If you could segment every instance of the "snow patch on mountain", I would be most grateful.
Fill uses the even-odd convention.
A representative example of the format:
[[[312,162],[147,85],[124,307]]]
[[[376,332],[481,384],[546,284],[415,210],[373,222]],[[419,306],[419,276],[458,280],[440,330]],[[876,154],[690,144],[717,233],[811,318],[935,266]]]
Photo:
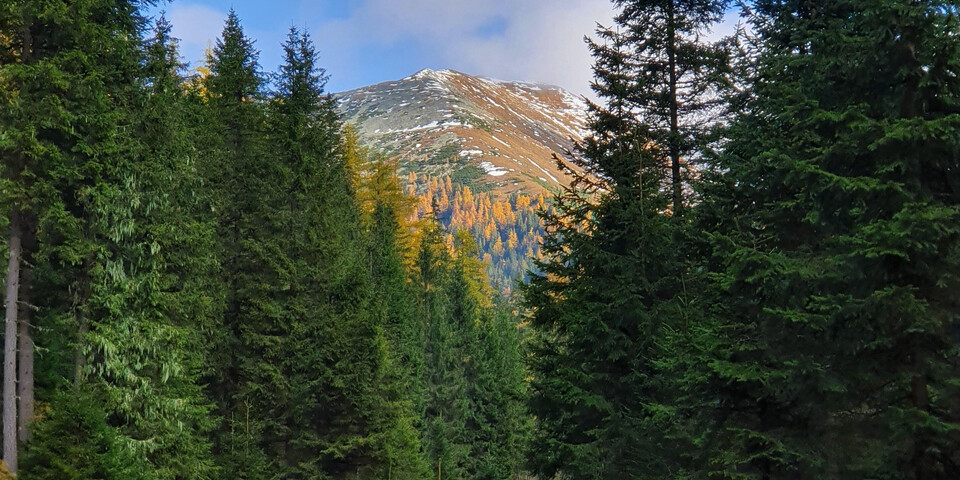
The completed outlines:
[[[335,95],[344,120],[355,125],[363,143],[400,159],[402,169],[436,176],[451,175],[459,181],[481,183],[489,190],[505,194],[520,191],[533,191],[559,187],[570,180],[552,161],[552,155],[565,156],[587,133],[587,104],[583,99],[558,87],[525,82],[513,82],[473,76],[451,70],[425,69],[403,79],[365,87]],[[496,166],[507,158],[517,167],[509,169]],[[482,177],[467,173],[470,166],[483,173]]]

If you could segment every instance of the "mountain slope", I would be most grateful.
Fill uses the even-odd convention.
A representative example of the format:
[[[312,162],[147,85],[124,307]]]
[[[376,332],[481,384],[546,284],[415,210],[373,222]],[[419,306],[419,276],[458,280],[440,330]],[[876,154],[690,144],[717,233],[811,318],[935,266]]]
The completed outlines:
[[[476,191],[489,191],[498,197],[520,192],[535,194],[557,187],[570,181],[552,161],[552,154],[562,155],[574,145],[571,139],[581,141],[586,125],[586,104],[582,99],[558,87],[517,82],[507,82],[472,76],[451,70],[436,71],[427,69],[403,79],[365,87],[336,95],[344,120],[355,125],[364,144],[398,157],[404,170],[435,177],[449,176],[454,182],[469,186]]]

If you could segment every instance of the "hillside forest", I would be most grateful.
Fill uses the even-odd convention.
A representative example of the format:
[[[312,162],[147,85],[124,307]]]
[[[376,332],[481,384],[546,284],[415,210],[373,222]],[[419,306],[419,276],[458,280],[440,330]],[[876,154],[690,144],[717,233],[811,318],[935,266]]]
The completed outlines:
[[[341,123],[314,40],[302,28],[290,28],[277,72],[263,72],[255,43],[232,10],[202,69],[186,70],[165,17],[147,15],[158,3],[150,0],[25,0],[0,3],[0,228],[3,232],[4,300],[1,478],[49,480],[378,479],[494,480],[749,479],[960,479],[960,6],[949,0],[615,0],[616,17],[586,40],[595,60],[589,134],[565,164],[574,182],[552,195],[484,196],[453,179],[400,171],[396,160],[361,145],[352,126]],[[708,33],[732,10],[743,19],[734,35],[716,41]]]

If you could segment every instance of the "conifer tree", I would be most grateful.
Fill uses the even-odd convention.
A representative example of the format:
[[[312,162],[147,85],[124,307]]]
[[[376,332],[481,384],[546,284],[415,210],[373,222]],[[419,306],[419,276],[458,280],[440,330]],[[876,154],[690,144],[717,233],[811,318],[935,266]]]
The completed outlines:
[[[689,299],[683,283],[688,269],[684,255],[684,222],[678,221],[684,201],[679,166],[682,159],[694,154],[700,118],[706,112],[713,83],[701,81],[713,78],[722,67],[720,51],[700,40],[700,36],[723,10],[723,1],[618,1],[617,28],[598,31],[605,43],[590,43],[596,60],[594,89],[607,106],[591,105],[591,136],[581,146],[576,163],[589,175],[575,174],[575,182],[554,200],[555,210],[542,213],[547,231],[542,250],[547,256],[522,290],[537,334],[531,358],[533,373],[531,408],[536,419],[531,465],[539,476],[579,479],[670,478],[682,476],[689,460],[683,454],[695,441],[684,433],[686,422],[676,396],[679,384],[669,366],[677,354],[675,332],[682,331],[690,320]]]
[[[402,259],[401,246],[397,240],[400,228],[393,207],[378,199],[372,217],[370,232],[371,249],[370,258],[374,284],[374,306],[384,328],[391,355],[391,364],[395,370],[396,380],[404,393],[401,401],[410,428],[415,429],[414,436],[416,447],[414,451],[396,452],[404,455],[393,458],[391,464],[407,464],[406,469],[410,478],[429,478],[426,463],[421,450],[419,432],[422,431],[425,405],[424,362],[425,325],[416,302],[417,295]]]
[[[206,334],[216,325],[220,311],[214,306],[215,290],[210,286],[216,273],[216,244],[213,234],[214,224],[202,211],[203,186],[195,156],[195,147],[184,119],[188,109],[175,39],[170,38],[171,25],[161,15],[146,43],[143,98],[135,113],[142,127],[136,134],[139,141],[139,159],[133,167],[139,195],[133,200],[142,207],[134,216],[135,232],[144,250],[142,264],[152,269],[150,280],[138,293],[146,314],[138,322],[155,350],[142,360],[141,375],[150,375],[157,384],[141,403],[131,408],[148,412],[132,420],[135,436],[150,438],[148,458],[157,469],[159,478],[204,478],[212,471],[208,435],[213,424],[209,418],[211,406],[199,384],[199,376],[205,363],[208,349]]]
[[[141,465],[114,428],[108,425],[107,415],[99,401],[86,392],[59,392],[48,398],[52,407],[42,422],[38,422],[35,434],[24,453],[24,466],[20,474],[24,478],[68,480],[84,480],[94,478],[106,480],[121,480],[142,477]]]
[[[706,136],[720,110],[721,98],[718,91],[725,85],[725,51],[714,44],[704,41],[702,37],[724,12],[726,0],[618,0],[613,3],[620,9],[615,28],[600,28],[597,33],[603,43],[589,42],[597,62],[594,71],[601,78],[617,70],[624,76],[615,82],[598,81],[594,84],[599,94],[611,102],[611,108],[629,111],[650,130],[650,141],[658,147],[650,150],[670,168],[669,183],[672,194],[671,208],[675,215],[681,215],[684,207],[685,183],[690,180],[685,168],[698,157]]]
[[[201,170],[212,192],[209,198],[216,222],[223,306],[223,320],[215,335],[210,368],[210,395],[217,405],[217,412],[223,419],[215,438],[214,451],[224,475],[236,478],[264,478],[270,464],[262,449],[263,417],[245,398],[251,393],[244,391],[251,369],[256,369],[255,360],[262,354],[243,341],[245,332],[262,327],[264,320],[251,311],[251,302],[260,285],[270,283],[257,277],[269,274],[257,262],[254,249],[270,245],[262,245],[260,236],[269,226],[261,224],[265,216],[266,202],[261,202],[273,186],[272,163],[265,160],[265,112],[263,102],[263,79],[253,41],[245,35],[236,12],[231,9],[221,35],[207,60],[211,72],[204,80],[204,94],[200,120],[210,141],[201,155]]]
[[[466,396],[469,400],[466,427],[466,436],[470,449],[466,478],[483,479],[505,479],[515,478],[522,473],[528,427],[525,405],[526,388],[520,348],[520,338],[512,315],[508,315],[506,304],[493,305],[494,295],[485,272],[485,266],[477,257],[478,253],[475,239],[466,230],[458,231],[455,237],[456,254],[449,292],[452,308],[451,319],[461,341],[459,347],[461,358],[468,358],[465,366]]]
[[[17,468],[17,440],[26,440],[33,417],[33,344],[30,314],[33,256],[36,250],[37,212],[39,208],[37,177],[40,172],[32,155],[39,143],[33,134],[32,123],[39,117],[32,108],[42,96],[30,82],[45,52],[34,46],[34,18],[37,5],[30,3],[11,5],[0,13],[0,78],[5,79],[0,86],[3,108],[0,112],[0,124],[5,132],[0,141],[0,151],[3,159],[0,163],[0,210],[4,218],[5,281],[4,296],[5,316],[3,406],[3,459],[14,474]]]
[[[365,243],[360,226],[360,218],[339,143],[339,124],[331,97],[323,92],[326,76],[318,64],[314,46],[308,35],[292,28],[284,47],[286,62],[281,68],[269,122],[272,142],[277,148],[278,185],[284,185],[275,207],[277,228],[283,234],[279,254],[287,256],[290,286],[277,310],[290,309],[281,370],[289,380],[290,398],[271,407],[288,431],[282,465],[309,479],[324,475],[337,479],[348,475],[409,476],[416,461],[404,460],[416,454],[417,446],[410,419],[404,416],[401,385],[391,373],[389,350],[380,318],[372,314],[372,280],[365,261]]]
[[[472,478],[485,479],[511,479],[521,477],[524,472],[531,423],[526,406],[527,394],[523,354],[520,341],[520,331],[512,311],[513,307],[502,300],[495,308],[483,315],[474,335],[475,346],[471,356],[474,371],[471,389],[472,466]]]
[[[754,1],[752,19],[760,48],[723,152],[715,161],[716,172],[704,192],[703,228],[709,231],[717,323],[706,389],[717,397],[716,423],[704,445],[710,456],[703,474],[728,478],[862,478],[945,479],[960,475],[957,388],[958,277],[960,253],[957,127],[960,120],[960,45],[956,40],[960,16],[955,2],[873,2],[846,0],[831,2]]]
[[[125,40],[110,42],[112,34],[122,32],[137,34],[130,5],[124,3],[108,14],[98,2],[80,2],[68,6],[38,2],[22,2],[3,9],[3,34],[17,53],[12,61],[3,65],[3,92],[9,95],[3,109],[3,195],[10,212],[11,248],[19,242],[23,256],[10,255],[10,267],[22,266],[19,276],[23,286],[18,291],[16,281],[7,283],[8,324],[5,381],[5,458],[12,472],[17,470],[15,436],[18,421],[24,437],[32,415],[29,409],[32,355],[30,323],[42,323],[42,319],[31,320],[26,314],[32,313],[33,303],[41,303],[47,298],[33,300],[25,294],[37,290],[36,271],[44,256],[56,247],[38,253],[36,244],[39,220],[44,219],[46,231],[55,237],[57,228],[78,219],[62,208],[68,202],[78,210],[75,184],[85,184],[88,189],[101,186],[92,178],[77,179],[99,165],[92,155],[110,152],[118,143],[109,136],[119,108],[106,95],[122,98],[130,93],[132,65],[114,63],[117,58],[106,52],[93,52],[87,41],[107,39],[103,44],[135,60],[134,44]],[[78,255],[93,238],[77,235],[69,239]],[[18,418],[13,388],[18,374],[22,409]],[[84,192],[87,207],[101,198],[103,190]],[[15,358],[18,332],[20,337],[21,368],[17,371]],[[71,306],[52,302],[59,309],[49,309],[46,314],[61,314]],[[64,60],[79,55],[83,60],[71,63]],[[67,276],[73,273],[68,266],[60,275]],[[82,294],[78,303],[87,302],[91,299]],[[95,79],[85,79],[84,74],[97,74]],[[19,315],[20,329],[15,327]],[[77,285],[83,281],[74,276]]]
[[[431,334],[435,340],[435,397],[440,423],[443,427],[449,452],[446,478],[475,478],[477,454],[489,458],[492,452],[479,450],[477,430],[485,426],[477,425],[477,395],[475,379],[482,373],[477,371],[476,354],[481,316],[489,311],[490,298],[483,294],[490,291],[483,273],[483,266],[476,257],[476,244],[467,230],[454,233],[454,251],[444,291],[448,308],[445,316],[437,324]]]
[[[449,298],[446,291],[450,275],[450,255],[444,242],[441,227],[435,218],[430,218],[422,230],[416,263],[417,275],[416,279],[426,328],[424,381],[426,388],[423,428],[422,433],[424,450],[433,476],[453,479],[464,478],[464,470],[469,451],[465,436],[465,417],[466,413],[465,382],[462,365],[453,344],[457,340],[451,328]]]
[[[142,146],[150,141],[137,130],[144,98],[141,35],[144,25],[137,3],[90,1],[75,2],[25,2],[17,6],[24,45],[31,44],[30,53],[8,73],[20,100],[3,117],[18,128],[9,146],[17,157],[31,160],[30,182],[20,182],[16,191],[37,218],[37,245],[27,278],[35,294],[36,324],[46,327],[40,341],[49,353],[44,359],[43,387],[52,418],[68,421],[75,412],[91,422],[100,417],[109,433],[59,437],[57,429],[42,425],[31,442],[23,475],[29,478],[63,478],[85,459],[64,453],[72,448],[112,452],[119,457],[84,465],[85,475],[111,477],[109,464],[123,456],[125,465],[142,478],[190,478],[203,475],[206,452],[195,428],[205,413],[193,380],[188,347],[180,343],[190,336],[192,317],[177,326],[169,322],[173,306],[156,287],[166,265],[161,251],[169,245],[157,232],[163,227],[162,216],[155,222],[144,221],[152,210],[175,211],[164,195],[163,188],[137,168],[141,165],[163,166],[167,175],[182,173],[160,159],[145,156]],[[32,382],[29,362],[23,362],[21,388],[25,395]],[[95,408],[72,410],[69,402],[87,398]],[[72,396],[54,393],[72,383]],[[21,328],[21,342],[30,340],[30,330]],[[21,349],[24,358],[29,358],[31,349]],[[184,457],[169,456],[175,451]]]

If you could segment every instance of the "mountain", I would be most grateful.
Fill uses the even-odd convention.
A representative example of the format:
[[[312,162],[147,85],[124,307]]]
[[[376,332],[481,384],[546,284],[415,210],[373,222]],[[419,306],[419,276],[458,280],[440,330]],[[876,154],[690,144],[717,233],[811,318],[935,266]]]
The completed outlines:
[[[451,70],[422,70],[409,77],[337,94],[336,98],[345,121],[354,125],[363,145],[399,159],[405,191],[418,198],[411,220],[415,222],[427,216],[435,216],[447,229],[448,243],[452,244],[454,232],[466,229],[476,239],[480,256],[488,265],[487,272],[495,288],[508,293],[516,278],[525,276],[539,256],[543,230],[536,211],[547,206],[548,192],[571,180],[556,166],[553,154],[563,157],[585,135],[587,106],[584,100],[558,87],[520,82],[508,82],[473,76]]]
[[[554,153],[561,156],[584,136],[586,127],[586,103],[580,98],[558,87],[520,82],[508,82],[473,76],[452,70],[434,70],[426,69],[401,80],[386,82],[337,94],[336,98],[345,121],[356,126],[362,143],[399,159],[402,170],[440,178],[449,176],[454,183],[469,186],[476,192],[490,192],[501,198],[520,192],[536,195],[546,190],[553,190],[570,179],[558,169],[552,157]]]

